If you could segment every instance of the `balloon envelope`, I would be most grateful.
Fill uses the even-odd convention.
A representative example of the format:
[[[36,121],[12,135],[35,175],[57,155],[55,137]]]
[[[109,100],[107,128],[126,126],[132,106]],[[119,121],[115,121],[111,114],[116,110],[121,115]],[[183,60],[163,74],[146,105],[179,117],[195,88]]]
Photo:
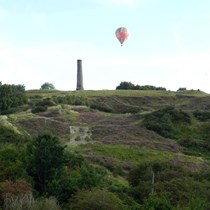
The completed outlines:
[[[122,46],[124,42],[128,37],[129,35],[127,29],[125,27],[122,27],[118,28],[115,32],[115,34],[117,38],[121,44]]]

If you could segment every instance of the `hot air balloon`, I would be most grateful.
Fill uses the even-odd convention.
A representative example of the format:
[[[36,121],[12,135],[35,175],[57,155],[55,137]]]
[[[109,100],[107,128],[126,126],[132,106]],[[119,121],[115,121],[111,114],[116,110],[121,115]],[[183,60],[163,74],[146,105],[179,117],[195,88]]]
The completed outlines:
[[[115,32],[115,34],[117,38],[121,44],[121,46],[122,46],[124,42],[128,37],[129,35],[127,29],[125,27],[122,27],[118,28]]]

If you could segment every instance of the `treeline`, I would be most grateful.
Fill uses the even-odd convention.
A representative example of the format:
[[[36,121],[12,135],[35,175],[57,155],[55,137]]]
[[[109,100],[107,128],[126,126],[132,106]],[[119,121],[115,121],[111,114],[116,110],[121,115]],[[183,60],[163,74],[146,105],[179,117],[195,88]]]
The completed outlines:
[[[18,85],[2,84],[0,81],[0,114],[6,114],[12,112],[14,108],[21,105],[26,103],[27,101],[27,99],[25,93],[25,86],[23,85]]]
[[[123,81],[125,82],[121,82],[116,88],[118,90],[122,89],[127,90],[159,90],[166,91],[166,88],[162,87],[157,87],[150,85],[141,86],[139,85],[135,85],[130,82]]]

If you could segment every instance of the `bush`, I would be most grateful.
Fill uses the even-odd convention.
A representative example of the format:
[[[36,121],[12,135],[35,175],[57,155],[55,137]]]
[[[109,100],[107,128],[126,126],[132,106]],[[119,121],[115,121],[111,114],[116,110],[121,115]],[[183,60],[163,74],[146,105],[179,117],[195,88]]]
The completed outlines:
[[[121,210],[123,209],[123,205],[122,202],[115,194],[104,189],[93,189],[91,190],[84,190],[77,192],[75,196],[70,201],[71,204],[70,205],[72,210],[74,209],[77,210],[91,210],[95,209],[100,210]]]
[[[5,147],[0,150],[0,181],[2,181],[9,180],[14,181],[17,179],[24,178],[27,176],[26,173],[24,165],[21,159],[22,159],[21,155],[23,154],[22,151],[18,150],[16,147],[8,146],[3,146]]]
[[[112,108],[109,106],[105,104],[98,102],[91,102],[90,107],[92,109],[96,109],[103,112],[112,112]]]
[[[4,114],[12,112],[16,111],[15,110],[14,108],[19,106],[22,105],[27,102],[27,99],[25,93],[25,87],[22,85],[13,85],[3,84],[5,85],[0,84],[0,114]]]
[[[135,85],[130,82],[124,82],[126,81],[122,82],[121,81],[120,85],[119,85],[115,88],[119,90],[120,89],[133,90],[135,89]]]
[[[21,197],[27,195],[31,195],[32,191],[30,184],[23,180],[10,181],[6,180],[8,181],[0,182],[0,201],[1,205],[3,204],[7,206],[11,206],[13,205],[16,198]],[[9,209],[11,208],[7,208],[5,209]],[[13,209],[15,209],[14,207]]]
[[[143,204],[144,210],[170,210],[174,209],[168,200],[163,196],[158,195],[155,193],[156,194],[151,194],[145,199]]]
[[[41,194],[46,193],[48,184],[56,177],[58,177],[62,172],[63,166],[64,168],[65,163],[67,163],[67,158],[64,152],[64,146],[62,146],[58,138],[49,134],[43,134],[45,135],[40,135],[32,140],[27,146],[25,159],[26,161],[26,165],[28,174],[32,177],[35,183],[35,189]]]
[[[43,84],[40,89],[43,90],[54,90],[55,88],[53,84],[51,83],[46,82],[46,83]]]
[[[119,84],[116,88],[116,90],[124,89],[125,90],[157,90],[166,91],[166,88],[162,87],[157,87],[150,85],[141,86],[139,85],[135,85],[130,82],[124,82],[126,81],[122,82],[121,81],[120,86]]]
[[[36,113],[43,112],[47,111],[47,108],[49,107],[45,106],[35,106],[31,111],[32,113]]]
[[[86,97],[73,95],[66,95],[68,96],[60,97],[62,96],[55,97],[52,99],[56,102],[54,103],[62,104],[77,105],[88,105],[88,99]]]
[[[49,98],[45,98],[47,99],[42,99],[44,100],[37,102],[39,103],[36,103],[34,108],[32,109],[32,113],[44,112],[48,110],[46,109],[50,106],[54,106],[56,104]]]
[[[176,130],[176,124],[190,124],[191,122],[191,118],[189,114],[180,110],[178,110],[172,107],[166,107],[168,108],[161,109],[150,114],[146,115],[143,121],[143,124],[147,129],[152,130],[166,138],[175,138],[176,140],[178,132]]]
[[[4,209],[11,210],[61,210],[61,209],[57,203],[57,201],[56,199],[52,197],[48,198],[43,198],[36,200],[34,198],[31,192],[26,194],[23,194],[9,198],[5,199],[4,205]]]
[[[140,203],[146,201],[147,205],[164,205],[185,207],[190,205],[191,199],[193,195],[195,199],[206,200],[209,198],[209,192],[210,182],[205,179],[201,177],[203,172],[199,172],[199,178],[195,174],[183,167],[176,166],[172,163],[168,162],[154,162],[152,163],[147,163],[141,164],[132,169],[129,174],[128,179],[131,186],[130,192],[134,199]],[[156,193],[155,197],[149,197],[152,192]],[[154,183],[153,179],[152,174],[154,174]]]
[[[193,112],[194,117],[199,120],[201,121],[205,121],[210,120],[210,112],[209,111],[205,111],[197,110]]]

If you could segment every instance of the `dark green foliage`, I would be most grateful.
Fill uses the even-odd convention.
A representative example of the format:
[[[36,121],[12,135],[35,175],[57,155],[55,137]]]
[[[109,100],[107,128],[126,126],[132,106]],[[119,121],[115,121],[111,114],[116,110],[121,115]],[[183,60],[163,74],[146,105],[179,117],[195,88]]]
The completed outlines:
[[[118,98],[116,97],[108,98],[104,97],[102,100],[102,98],[98,98],[94,100],[89,101],[89,107],[93,109],[96,109],[103,112],[116,113],[123,113],[121,114],[130,113],[137,113],[141,110],[140,109],[139,107],[135,105],[131,105],[125,102],[125,103]]]
[[[205,121],[210,120],[210,112],[208,111],[195,110],[193,113],[194,117],[199,120],[201,121]]]
[[[143,206],[144,210],[170,210],[174,209],[168,200],[163,196],[157,195],[155,192],[154,194],[150,194],[144,201]]]
[[[47,106],[42,106],[38,105],[34,107],[31,111],[33,113],[43,112],[47,111],[48,106],[47,108]]]
[[[152,163],[145,163],[137,166],[129,172],[128,180],[132,187],[130,193],[137,201],[142,202],[148,199],[148,197],[153,191],[162,199],[158,201],[161,203],[172,205],[173,207],[178,205],[183,207],[188,206],[191,201],[193,195],[196,199],[207,200],[209,195],[210,182],[205,181],[201,180],[198,181],[197,176],[190,171],[182,167],[176,166],[172,163],[168,162],[154,162]],[[154,174],[154,185],[153,182],[153,172]],[[153,200],[149,202],[157,202]]]
[[[185,87],[180,87],[177,91],[177,92],[180,91],[187,91],[187,88]]]
[[[54,90],[55,88],[53,84],[51,83],[46,82],[46,83],[43,84],[40,89],[43,90]]]
[[[86,97],[73,95],[67,95],[63,97],[59,96],[60,97],[54,97],[53,99],[55,103],[60,104],[78,105],[88,105],[88,101]]]
[[[43,112],[47,111],[47,108],[50,106],[54,106],[55,104],[52,100],[51,98],[47,98],[43,99],[43,100],[36,103],[32,110],[32,113]]]
[[[121,82],[120,85],[119,85],[115,88],[118,90],[122,89],[120,90],[157,90],[166,91],[166,88],[161,87],[157,87],[150,85],[141,86],[139,85],[135,85],[130,82],[123,81],[125,82]]]
[[[56,198],[61,204],[63,203],[67,203],[68,199],[75,193],[79,190],[77,183],[77,177],[78,176],[74,177],[75,173],[73,172],[72,171],[70,175],[66,169],[64,169],[60,172],[62,173],[57,174],[49,183],[48,181],[47,189],[47,193],[52,196],[56,197]]]
[[[93,189],[91,190],[83,190],[78,192],[70,202],[70,209],[75,210],[124,210],[122,202],[115,194],[104,189]]]
[[[135,89],[135,85],[130,82],[129,82],[123,81],[125,82],[121,82],[119,86],[116,87],[116,89],[125,89],[130,90],[128,89],[133,90]]]
[[[22,85],[13,85],[3,84],[5,85],[0,85],[0,114],[4,114],[12,112],[16,111],[15,110],[14,108],[21,105],[26,103],[27,99],[25,93],[25,87]]]
[[[84,163],[79,170],[79,173],[80,175],[77,181],[78,187],[81,189],[90,189],[94,187],[100,186],[103,183],[103,179],[106,173],[106,171],[101,168],[97,167],[95,167],[91,165]]]
[[[22,161],[22,157],[21,155],[23,154],[22,150],[12,146],[6,146],[0,150],[0,182],[7,180],[13,180],[13,181],[17,179],[24,178],[26,177],[26,173],[24,165]]]
[[[47,191],[49,195],[56,197],[60,204],[61,203],[66,203],[71,196],[76,192],[79,190],[79,186],[78,182],[81,177],[80,169],[84,161],[84,159],[78,154],[73,153],[70,151],[66,152],[65,152],[68,162],[67,160],[66,166],[62,169],[61,173],[57,173],[53,179],[49,182],[48,181]]]
[[[165,137],[172,138],[177,138],[177,133],[175,125],[178,124],[182,123],[185,124],[190,124],[191,122],[191,118],[189,114],[181,110],[178,110],[172,107],[168,107],[154,112],[145,116],[143,123],[143,124],[147,129],[152,130]]]
[[[67,161],[67,158],[64,152],[64,146],[61,145],[57,137],[52,136],[48,134],[44,134],[39,136],[35,138],[27,145],[26,156],[27,171],[30,176],[34,179],[35,185],[35,189],[42,194],[46,192],[48,183],[61,173],[62,169],[64,165]]]
[[[185,208],[185,210],[209,210],[209,205],[210,205],[207,199],[200,198],[192,196],[192,198],[191,198],[189,203],[189,207]]]
[[[113,111],[111,107],[108,105],[102,102],[96,101],[91,101],[90,106],[91,109],[96,109],[103,112],[112,112]]]
[[[48,183],[47,190],[47,192],[51,195],[56,197],[60,203],[66,203],[69,198],[78,191],[84,189],[93,189],[91,188],[102,186],[104,180],[105,172],[104,170],[98,167],[93,166],[83,162],[82,166],[80,167],[76,166],[77,164],[73,167],[76,169],[72,169],[72,165],[71,166],[69,171],[64,169],[61,173]]]

